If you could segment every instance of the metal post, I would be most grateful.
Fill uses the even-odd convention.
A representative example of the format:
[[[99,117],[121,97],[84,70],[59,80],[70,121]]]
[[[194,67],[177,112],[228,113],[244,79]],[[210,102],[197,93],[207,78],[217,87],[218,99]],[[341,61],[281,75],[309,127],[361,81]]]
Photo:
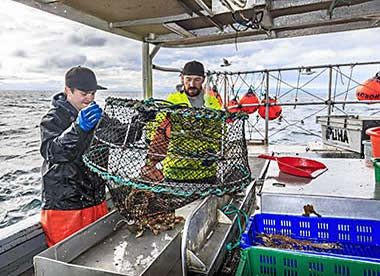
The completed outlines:
[[[229,100],[229,98],[227,98],[228,93],[227,92],[227,76],[228,75],[224,74],[224,105],[225,109],[227,109],[227,105]]]
[[[150,51],[150,44],[147,42],[143,42],[142,51],[143,80],[143,95],[144,99],[147,99],[152,97],[153,96],[152,85],[152,58],[151,60],[149,49]]]
[[[161,46],[162,45],[158,44],[156,45],[155,45],[153,49],[150,53],[151,64],[152,63],[153,65],[152,61],[155,56],[158,52],[160,50]]]
[[[269,71],[266,71],[266,88],[265,97],[266,101],[265,110],[265,131],[264,144],[267,145],[268,145],[269,141]]]
[[[207,97],[209,96],[210,86],[210,82],[212,77],[211,74],[207,74],[206,77],[206,81],[205,90],[206,90],[205,92]]]
[[[329,75],[328,92],[328,101],[327,99],[328,107],[328,115],[331,115],[332,107],[331,99],[332,91],[332,66],[329,66]]]

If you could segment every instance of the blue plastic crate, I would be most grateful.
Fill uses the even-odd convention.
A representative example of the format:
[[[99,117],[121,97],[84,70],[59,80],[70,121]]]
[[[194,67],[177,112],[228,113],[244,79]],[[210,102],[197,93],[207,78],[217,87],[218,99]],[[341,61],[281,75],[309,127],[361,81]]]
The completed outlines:
[[[320,255],[337,256],[353,259],[373,261],[374,262],[380,262],[380,221],[354,219],[309,217],[271,214],[259,214],[251,216],[245,231],[242,236],[240,243],[242,249],[254,246],[258,246],[262,243],[261,239],[256,236],[261,233],[286,235],[298,240],[309,240],[313,242],[320,243],[324,242],[331,243],[339,243],[341,249],[321,249],[310,251],[310,248],[302,248],[306,251],[301,250],[296,252],[302,252]]]

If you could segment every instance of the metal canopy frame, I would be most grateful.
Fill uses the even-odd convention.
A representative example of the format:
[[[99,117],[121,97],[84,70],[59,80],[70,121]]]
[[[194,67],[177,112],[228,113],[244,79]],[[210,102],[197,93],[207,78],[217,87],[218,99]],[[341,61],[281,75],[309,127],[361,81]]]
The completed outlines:
[[[163,47],[183,47],[202,46],[245,41],[252,41],[326,33],[378,27],[380,19],[380,0],[216,0],[116,0],[110,1],[104,0],[12,0],[32,7],[100,29],[126,37],[148,43],[159,44]],[[239,26],[246,27],[246,30],[237,31],[231,25]],[[258,14],[262,15],[259,19]]]
[[[362,29],[380,27],[380,0],[153,0],[41,0],[12,0],[101,30],[143,42],[143,79],[145,96],[152,96],[152,59],[159,48],[155,48],[153,54],[149,53],[149,43],[161,47],[192,47],[283,38]]]

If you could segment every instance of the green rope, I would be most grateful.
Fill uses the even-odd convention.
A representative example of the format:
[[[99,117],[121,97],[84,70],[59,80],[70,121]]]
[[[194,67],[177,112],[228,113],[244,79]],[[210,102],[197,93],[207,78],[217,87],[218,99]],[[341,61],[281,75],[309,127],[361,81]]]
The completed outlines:
[[[146,184],[131,182],[133,181],[123,179],[122,177],[113,175],[107,172],[101,170],[92,164],[92,162],[88,160],[87,154],[91,154],[89,152],[81,157],[86,166],[90,168],[91,171],[101,176],[105,180],[110,180],[116,183],[128,186],[137,189],[142,190],[146,190],[150,191],[154,193],[163,193],[170,194],[178,196],[189,197],[195,194],[199,194],[203,198],[209,195],[213,195],[222,196],[228,193],[234,192],[238,190],[242,190],[249,184],[250,180],[249,174],[247,175],[248,179],[243,179],[242,184],[238,187],[235,186],[231,188],[226,188],[226,187],[222,189],[218,188],[213,189],[211,188],[204,192],[200,193],[195,191],[189,192],[182,191],[180,188],[170,188],[159,186],[151,186]],[[99,151],[104,150],[102,148],[98,149]]]
[[[247,225],[249,218],[245,211],[238,209],[233,205],[229,204],[227,204],[221,208],[224,214],[228,215],[231,214],[237,214],[237,222],[239,230],[239,236],[237,240],[233,245],[232,242],[231,242],[227,244],[227,249],[231,251],[240,245],[240,241],[243,231],[241,223],[240,215],[242,214],[244,216],[245,220],[245,225]]]
[[[109,97],[105,99],[106,105],[110,105],[122,107],[130,107],[136,110],[153,111],[158,113],[165,112],[169,112],[175,115],[179,115],[184,117],[188,117],[192,115],[198,119],[219,119],[225,122],[227,119],[231,119],[235,120],[237,119],[246,120],[250,117],[244,112],[236,112],[232,113],[221,110],[216,110],[208,107],[198,108],[190,108],[185,104],[174,104],[170,102],[163,100],[151,98],[142,101],[120,98]],[[194,115],[194,109],[197,112]]]

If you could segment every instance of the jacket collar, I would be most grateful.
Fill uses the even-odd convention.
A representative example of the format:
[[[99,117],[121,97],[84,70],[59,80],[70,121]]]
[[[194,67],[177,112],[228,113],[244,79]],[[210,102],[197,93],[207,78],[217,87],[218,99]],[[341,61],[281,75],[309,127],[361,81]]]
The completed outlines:
[[[53,106],[56,107],[62,108],[71,114],[72,116],[77,117],[78,113],[77,109],[70,103],[67,100],[66,94],[62,92],[58,93],[53,96],[52,103]]]

